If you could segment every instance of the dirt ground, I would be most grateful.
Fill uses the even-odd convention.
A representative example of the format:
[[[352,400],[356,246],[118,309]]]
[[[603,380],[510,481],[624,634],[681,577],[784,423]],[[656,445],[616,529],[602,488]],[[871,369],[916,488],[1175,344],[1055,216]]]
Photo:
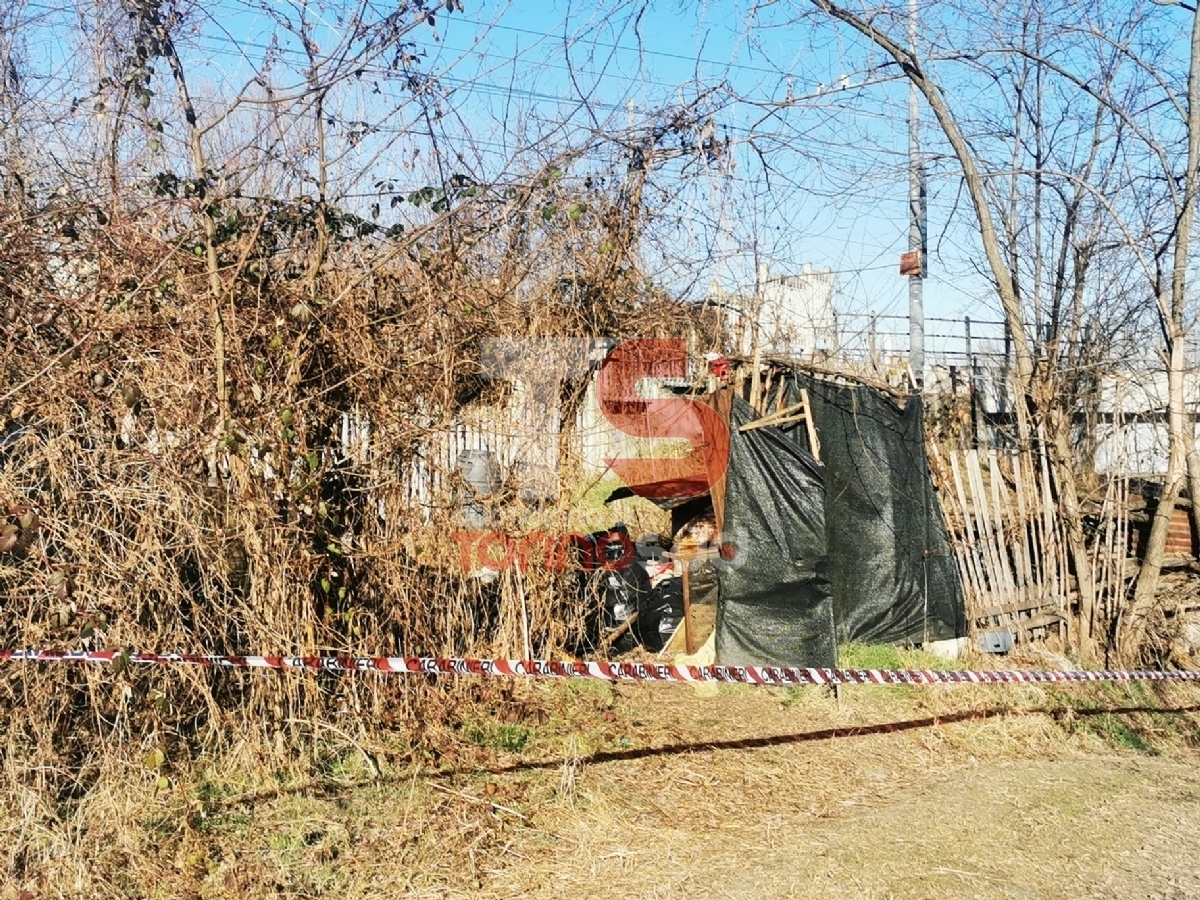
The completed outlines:
[[[70,809],[48,814],[33,795],[6,797],[10,814],[0,825],[0,856],[11,876],[0,898],[84,897],[209,898],[409,897],[852,898],[1073,898],[1171,900],[1200,897],[1200,719],[1197,687],[851,688],[838,701],[821,688],[786,691],[732,687],[701,697],[690,686],[573,684],[527,685],[488,708],[498,711],[426,738],[445,751],[415,760],[372,738],[342,739],[328,729],[304,774],[273,773],[254,746],[170,774],[170,790],[156,788],[157,775],[125,764],[123,789],[94,790]]]
[[[530,863],[548,875],[540,888],[529,890],[530,869],[514,864],[484,883],[498,896],[518,889],[535,898],[571,894],[642,897],[803,898],[1139,898],[1169,900],[1200,897],[1200,859],[1194,848],[1200,828],[1200,754],[1180,747],[1170,755],[1114,753],[1085,733],[1060,733],[1061,724],[1037,715],[967,717],[942,724],[918,718],[858,734],[802,729],[789,741],[779,725],[803,725],[804,709],[771,707],[768,697],[741,695],[708,702],[723,718],[740,710],[739,728],[760,738],[738,748],[736,739],[718,749],[699,748],[590,765],[580,776],[575,809],[553,817],[557,838]]]
[[[561,896],[563,891],[604,888],[604,895],[637,897],[806,898],[1094,898],[1172,900],[1200,897],[1200,863],[1194,850],[1200,815],[1200,776],[1193,761],[1116,759],[998,762],[933,770],[909,783],[898,784],[883,770],[874,770],[875,789],[820,812],[802,808],[802,796],[779,804],[766,794],[726,813],[721,822],[669,824],[675,816],[660,810],[663,835],[648,846],[633,846],[616,831],[589,835],[587,820],[568,832],[549,865],[556,870],[555,882],[526,896]],[[789,794],[787,783],[779,783],[777,796]]]

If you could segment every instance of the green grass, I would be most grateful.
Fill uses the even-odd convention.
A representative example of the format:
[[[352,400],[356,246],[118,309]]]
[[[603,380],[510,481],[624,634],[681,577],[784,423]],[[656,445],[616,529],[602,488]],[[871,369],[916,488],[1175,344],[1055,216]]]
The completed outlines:
[[[1115,748],[1150,754],[1158,754],[1157,750],[1152,746],[1121,716],[1106,713],[1098,716],[1090,716],[1078,726],[1080,730],[1093,734],[1110,744]]]
[[[669,531],[670,514],[658,508],[649,501],[639,497],[628,498],[609,504],[605,502],[612,491],[624,486],[624,482],[614,476],[607,476],[594,483],[590,481],[581,484],[569,502],[573,527],[591,531],[609,527],[619,519],[626,522],[634,538],[642,531]]]
[[[533,736],[532,729],[516,724],[500,723],[468,727],[465,733],[468,740],[477,745],[508,753],[518,753],[529,744]]]
[[[955,668],[955,662],[925,651],[904,649],[889,645],[852,643],[840,646],[838,652],[839,666],[843,668],[896,670],[915,669],[946,670]]]

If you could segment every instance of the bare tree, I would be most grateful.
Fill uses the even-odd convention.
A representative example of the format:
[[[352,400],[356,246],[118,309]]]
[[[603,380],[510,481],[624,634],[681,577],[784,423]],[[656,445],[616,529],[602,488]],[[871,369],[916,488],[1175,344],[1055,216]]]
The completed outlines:
[[[1118,83],[1129,61],[1102,42],[1084,40],[1064,7],[1032,0],[1016,11],[940,6],[923,10],[930,50],[925,53],[902,38],[909,10],[901,4],[877,6],[859,12],[831,0],[811,0],[821,16],[851,28],[884,54],[921,91],[961,177],[986,264],[983,273],[993,286],[1012,341],[1020,402],[1015,406],[1020,444],[1044,447],[1054,475],[1055,498],[1068,541],[1079,594],[1076,634],[1082,654],[1094,654],[1096,633],[1095,586],[1080,502],[1081,484],[1074,430],[1087,380],[1079,378],[1084,366],[1096,366],[1098,345],[1084,347],[1084,334],[1111,333],[1115,321],[1107,299],[1096,294],[1097,273],[1131,256],[1127,237],[1108,213],[1135,189],[1126,169],[1129,123],[1113,111],[1113,100],[1090,95],[1084,102],[1049,60],[1067,54],[1096,84]],[[1141,23],[1133,16],[1118,26],[1129,32]],[[990,97],[992,103],[967,102],[966,94]],[[1087,13],[1086,4],[1073,4],[1073,14]]]

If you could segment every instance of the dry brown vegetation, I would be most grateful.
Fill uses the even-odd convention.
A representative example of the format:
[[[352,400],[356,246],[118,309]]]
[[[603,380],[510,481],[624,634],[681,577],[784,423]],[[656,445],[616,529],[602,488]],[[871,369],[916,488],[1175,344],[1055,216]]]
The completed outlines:
[[[471,701],[455,718],[362,734],[353,715],[296,724],[296,746],[278,749],[251,736],[193,756],[110,744],[94,753],[87,770],[96,787],[78,784],[56,796],[9,758],[0,851],[11,877],[0,896],[177,897],[559,896],[604,891],[625,896],[959,897],[968,890],[992,897],[1001,885],[1036,899],[1062,896],[1064,890],[1113,898],[1152,890],[1167,898],[1192,896],[1197,886],[1189,856],[1180,850],[1197,821],[1195,762],[1200,735],[1196,690],[1181,685],[882,688],[847,688],[840,703],[823,689],[780,690],[727,687],[705,697],[682,685],[491,683],[471,685]],[[1041,668],[1054,661],[1030,656],[1013,662]],[[923,664],[925,659],[901,655],[897,664]]]
[[[461,487],[450,477],[422,495],[414,486],[415,462],[438,467],[430,437],[450,427],[488,385],[480,355],[484,338],[705,336],[712,323],[656,286],[637,250],[656,202],[642,193],[700,115],[692,106],[663,109],[615,140],[598,131],[580,142],[537,143],[488,181],[435,134],[436,94],[406,36],[433,26],[440,7],[416,0],[383,12],[359,3],[342,45],[318,60],[311,53],[288,100],[286,65],[256,73],[247,86],[266,106],[210,93],[178,48],[205,11],[167,2],[101,4],[82,11],[72,70],[88,106],[79,116],[24,93],[38,64],[8,26],[28,24],[17,9],[1,12],[0,49],[5,65],[0,191],[0,646],[227,653],[558,656],[578,637],[584,615],[571,574],[532,563],[486,584],[464,572],[454,534]],[[143,785],[184,804],[166,811],[168,831],[208,816],[203,786],[212,767],[253,777],[322,772],[326,739],[353,746],[400,734],[390,752],[406,766],[439,745],[433,737],[490,703],[457,682],[149,669],[116,665],[110,669],[5,665],[0,673],[0,790],[7,803],[6,866],[20,882],[36,873],[45,891],[94,893],[145,851],[94,830],[71,850],[51,834],[86,808],[128,822],[126,785]],[[353,198],[369,177],[343,163],[367,136],[375,154],[391,152],[390,138],[343,113],[372,89],[364,71],[427,124],[428,149],[412,186],[375,182],[373,205]],[[566,453],[562,497],[527,505],[505,489],[495,525],[513,534],[578,526],[579,500],[589,495]],[[281,34],[310,50],[321,25],[304,3],[272,10]],[[565,390],[562,420],[571,423],[582,380]],[[348,425],[370,433],[369,451],[346,440]],[[154,866],[111,890],[137,893]],[[154,838],[154,825],[140,822],[129,839]],[[60,129],[73,129],[78,142],[62,146]]]
[[[574,613],[560,575],[523,572],[490,593],[462,576],[451,508],[424,522],[403,477],[433,431],[448,424],[482,384],[478,345],[484,336],[626,335],[635,316],[641,337],[692,327],[695,317],[653,292],[628,261],[614,267],[620,203],[597,190],[563,203],[555,176],[543,173],[524,185],[483,190],[412,236],[381,243],[356,236],[334,241],[326,267],[308,278],[312,224],[293,206],[219,203],[232,232],[219,249],[228,413],[214,393],[213,331],[206,274],[188,221],[193,202],[164,199],[119,223],[98,223],[91,209],[47,210],[13,230],[0,247],[5,311],[6,445],[0,483],[14,539],[2,557],[6,646],[97,646],[223,652],[450,654],[522,651],[516,596],[521,592],[532,646],[541,655],[562,651]],[[327,679],[248,679],[236,673],[127,673],[123,690],[100,689],[85,674],[9,669],[4,673],[9,703],[44,698],[9,738],[29,741],[57,765],[56,751],[91,734],[191,738],[225,728],[228,712],[268,733],[290,717],[349,707],[378,720],[407,703],[409,685],[372,686]],[[350,458],[338,437],[346,412],[373,426],[370,459]],[[507,513],[518,532],[535,516],[562,519],[517,505]]]
[[[661,212],[683,179],[671,160],[713,161],[729,148],[694,145],[709,118],[709,97],[651,112],[620,134],[588,125],[586,141],[534,142],[496,178],[468,174],[466,148],[445,146],[431,124],[416,190],[375,183],[376,206],[338,197],[370,183],[364,172],[326,171],[358,142],[334,101],[368,67],[428,123],[443,114],[404,37],[433,19],[431,3],[403,2],[325,70],[310,57],[295,100],[217,114],[227,97],[195,97],[175,43],[197,11],[183,3],[96,3],[84,113],[40,105],[24,93],[26,60],[13,48],[21,14],[0,9],[0,51],[8,68],[0,105],[0,646],[219,653],[557,656],[568,651],[583,625],[572,574],[525,566],[484,585],[461,568],[453,484],[434,498],[416,496],[410,474],[436,434],[488,389],[479,349],[485,337],[687,337],[698,351],[717,346],[718,319],[661,287],[647,262],[673,232]],[[1092,765],[1094,752],[1193,754],[1198,730],[1192,714],[1161,712],[1194,700],[1183,687],[1127,697],[1092,688],[1057,696],[1044,689],[853,692],[845,709],[821,692],[721,691],[714,700],[682,690],[598,685],[509,685],[308,673],[9,664],[0,667],[0,897],[273,897],[591,893],[597,883],[628,895],[703,895],[718,876],[731,896],[762,895],[738,860],[762,842],[726,840],[735,831],[772,836],[825,825],[841,810],[941,764],[963,778],[976,766],[1042,758]],[[588,527],[590,485],[566,453],[561,497],[529,506],[505,492],[496,524],[511,534]],[[346,421],[370,425],[370,453],[358,453],[341,437]],[[1132,708],[1113,716],[1077,708],[1081,698]],[[582,382],[565,392],[562,421],[568,422]],[[306,36],[305,3],[285,27]],[[961,436],[965,425],[948,412],[943,427]]]

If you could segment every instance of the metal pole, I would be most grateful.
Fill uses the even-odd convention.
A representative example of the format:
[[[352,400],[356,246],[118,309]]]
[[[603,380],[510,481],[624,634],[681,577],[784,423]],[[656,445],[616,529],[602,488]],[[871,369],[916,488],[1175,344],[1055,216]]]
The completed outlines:
[[[968,394],[972,442],[972,448],[978,448],[978,428],[976,398],[976,382],[970,317],[966,316],[964,320],[966,358],[968,385]]]
[[[908,103],[910,176],[909,195],[909,250],[919,253],[919,272],[909,276],[909,302],[910,336],[909,365],[919,390],[923,385],[924,357],[923,281],[927,273],[928,261],[926,242],[926,183],[924,169],[920,158],[919,135],[919,93],[915,83],[910,82]],[[909,50],[915,59],[917,42],[917,0],[908,0],[908,36]]]
[[[877,323],[876,313],[872,310],[869,314],[868,329],[868,357],[870,366],[877,372],[881,369],[877,348],[877,339],[876,335]]]
[[[1000,414],[1007,414],[1007,403],[1009,388],[1010,360],[1011,354],[1012,336],[1007,321],[1004,325],[1004,360],[1002,372],[1002,381],[999,394],[1000,400]]]

